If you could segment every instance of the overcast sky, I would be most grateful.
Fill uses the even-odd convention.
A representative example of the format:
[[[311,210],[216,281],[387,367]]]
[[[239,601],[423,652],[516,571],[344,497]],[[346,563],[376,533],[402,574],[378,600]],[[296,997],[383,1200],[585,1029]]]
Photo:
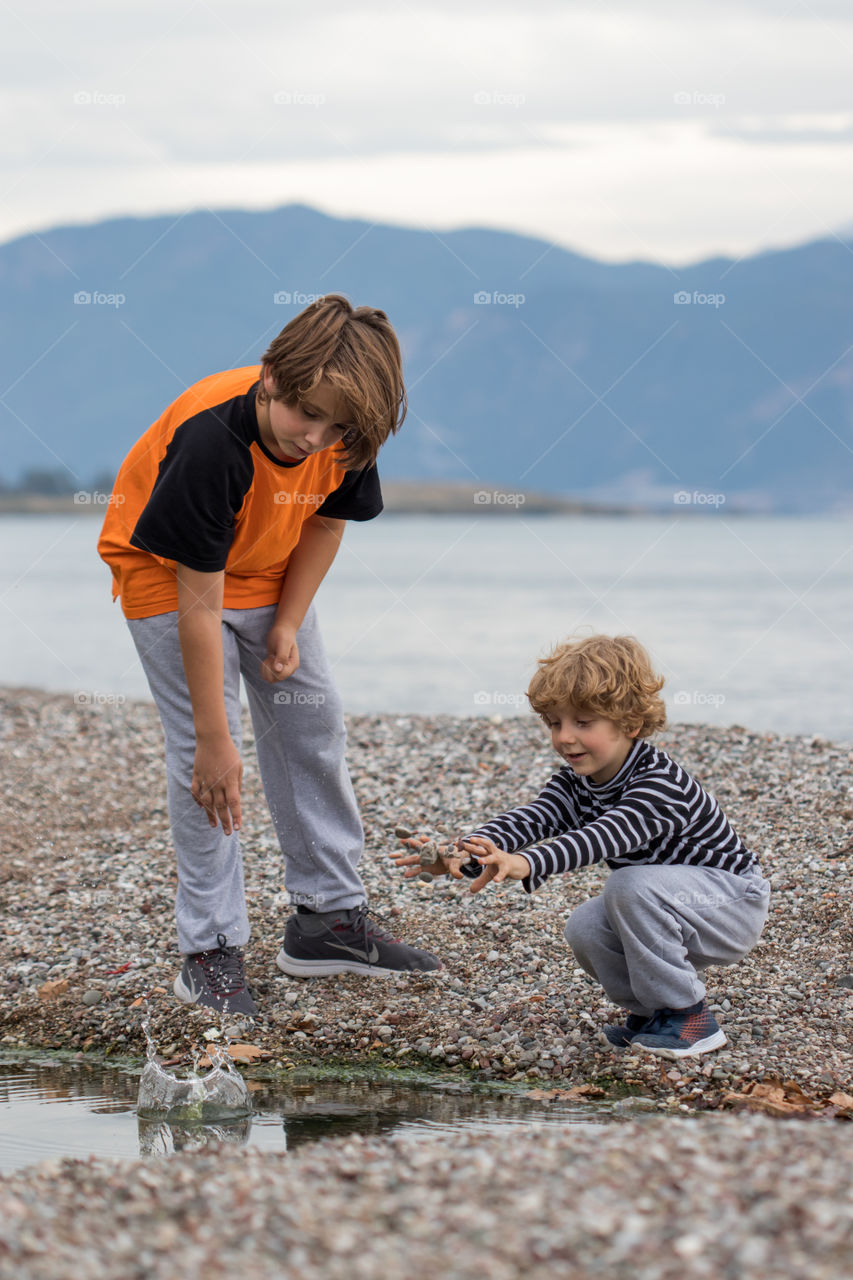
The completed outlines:
[[[652,259],[679,264],[720,252],[733,256],[826,235],[853,224],[853,4],[723,0],[661,3],[423,0],[298,4],[280,0],[5,0],[2,5],[0,237],[119,214],[169,212],[201,207],[270,207],[296,200],[335,214],[435,228],[484,225],[523,231],[606,260]]]

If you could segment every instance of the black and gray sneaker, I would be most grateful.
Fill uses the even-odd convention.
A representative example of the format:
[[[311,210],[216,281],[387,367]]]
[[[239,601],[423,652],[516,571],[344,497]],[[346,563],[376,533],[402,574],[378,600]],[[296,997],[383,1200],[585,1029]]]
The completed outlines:
[[[212,949],[185,956],[183,966],[172,986],[175,994],[182,1003],[197,1004],[221,1012],[256,1016],[258,1010],[245,982],[243,948],[236,946],[226,946],[226,935],[219,933],[217,937],[218,946]]]
[[[324,916],[314,913],[299,913],[288,919],[282,948],[275,962],[284,973],[297,977],[323,976],[346,972],[380,976],[407,971],[429,972],[441,968],[441,961],[431,953],[413,948],[383,930],[369,915],[366,905]]]

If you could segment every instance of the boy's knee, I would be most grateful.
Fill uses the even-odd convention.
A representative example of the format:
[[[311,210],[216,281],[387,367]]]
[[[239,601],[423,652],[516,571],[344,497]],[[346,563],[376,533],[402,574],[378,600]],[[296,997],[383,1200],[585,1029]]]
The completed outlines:
[[[598,930],[599,911],[597,899],[589,899],[576,908],[565,924],[564,931],[564,938],[571,949],[576,952],[584,950],[590,939]]]
[[[605,884],[603,897],[607,906],[619,912],[620,908],[628,907],[647,895],[649,887],[647,867],[624,867],[611,872]]]

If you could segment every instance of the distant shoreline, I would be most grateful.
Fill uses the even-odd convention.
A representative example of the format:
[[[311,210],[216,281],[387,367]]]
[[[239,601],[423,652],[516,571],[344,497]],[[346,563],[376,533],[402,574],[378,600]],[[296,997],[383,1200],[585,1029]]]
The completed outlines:
[[[673,513],[692,516],[718,514],[718,507],[691,501],[689,493],[685,502],[672,501],[669,505],[614,503],[602,503],[537,492],[475,485],[383,481],[382,488],[386,513],[396,515],[512,515],[521,512],[527,515],[555,515],[621,517],[658,516]],[[82,490],[77,494],[51,496],[20,492],[0,494],[0,515],[35,515],[74,514],[91,515],[105,512],[110,494],[97,490]],[[727,515],[763,514],[735,505],[725,507]]]

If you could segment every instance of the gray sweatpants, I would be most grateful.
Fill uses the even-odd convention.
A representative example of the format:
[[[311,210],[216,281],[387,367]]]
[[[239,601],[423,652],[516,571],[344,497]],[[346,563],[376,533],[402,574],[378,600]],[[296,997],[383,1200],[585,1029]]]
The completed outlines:
[[[289,677],[276,685],[263,682],[258,668],[266,655],[266,637],[275,615],[275,606],[242,610],[224,609],[222,617],[226,713],[233,742],[241,750],[240,675],[246,687],[262,784],[284,860],[285,882],[292,903],[327,912],[359,906],[367,897],[357,869],[362,850],[363,831],[345,760],[346,738],[341,701],[331,676],[312,606],[297,634],[301,666]],[[214,828],[190,794],[195,750],[193,717],[178,635],[176,612],[127,621],[159,713],[164,731],[170,824],[177,857],[178,883],[176,913],[179,949],[186,954],[215,947],[219,933],[226,935],[228,945],[245,945],[249,935],[240,840],[236,832],[227,837],[219,824]]]
[[[743,958],[759,939],[768,911],[770,885],[760,874],[738,875],[723,870],[679,865],[644,864],[612,870],[602,894],[581,904],[568,919],[564,934],[580,966],[599,981],[610,999],[629,1012],[647,1016],[660,1008],[683,1009],[703,1000],[706,988],[696,973],[712,965],[730,965]]]

